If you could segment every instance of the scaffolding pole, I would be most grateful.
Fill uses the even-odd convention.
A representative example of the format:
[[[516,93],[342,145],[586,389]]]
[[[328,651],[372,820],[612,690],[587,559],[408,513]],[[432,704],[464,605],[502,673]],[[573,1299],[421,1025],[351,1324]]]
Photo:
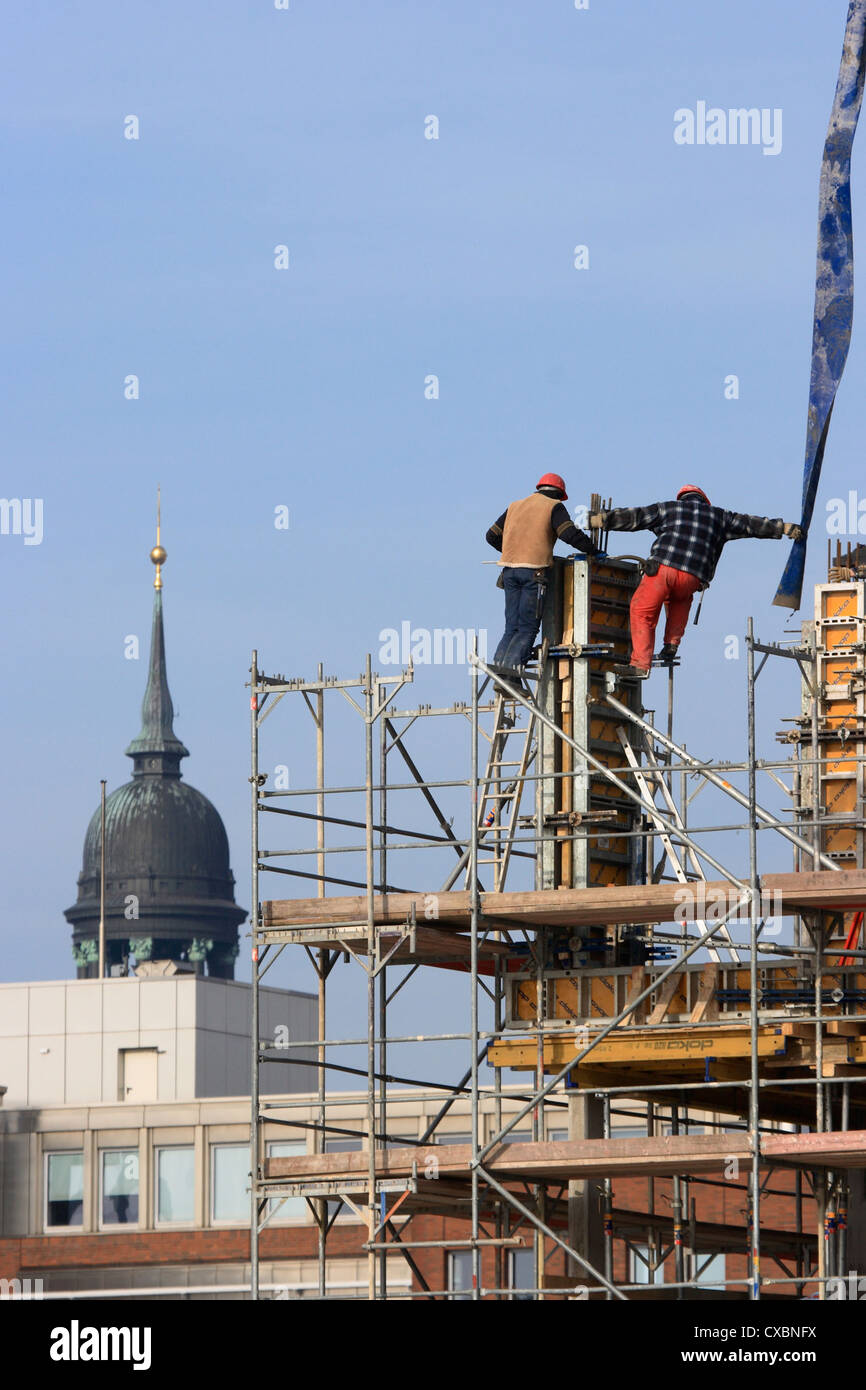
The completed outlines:
[[[613,682],[606,677],[601,697],[607,706],[642,731],[651,749],[657,744],[667,752],[667,763],[640,770],[627,738],[623,744],[626,760],[622,766],[606,763],[571,733],[571,716],[562,724],[545,711],[541,693],[546,676],[541,656],[535,694],[496,673],[472,651],[469,655],[470,702],[441,710],[421,705],[412,711],[385,710],[394,692],[414,676],[411,670],[387,681],[374,674],[369,654],[362,678],[348,681],[325,677],[321,665],[315,682],[266,677],[259,670],[257,652],[253,652],[251,666],[252,900],[252,945],[251,1194],[251,1286],[253,1298],[259,1297],[259,1236],[270,1210],[269,1195],[278,1185],[269,1181],[264,1126],[273,1122],[276,1108],[291,1109],[291,1102],[262,1103],[259,1070],[269,1051],[260,1038],[260,982],[278,936],[270,931],[262,912],[260,874],[266,871],[287,872],[271,861],[275,854],[314,853],[318,900],[327,898],[329,886],[347,881],[328,872],[333,853],[348,853],[363,856],[362,914],[356,925],[346,923],[335,932],[331,946],[318,945],[309,953],[317,968],[317,1018],[314,1153],[324,1153],[327,1132],[342,1132],[330,1120],[326,1081],[329,1047],[353,1045],[359,1040],[327,1037],[326,978],[342,951],[366,972],[366,1089],[357,1093],[365,1108],[361,1139],[366,1152],[364,1181],[354,1189],[346,1178],[335,1199],[346,1202],[366,1227],[367,1298],[388,1299],[388,1256],[399,1254],[408,1261],[425,1297],[456,1297],[451,1285],[440,1291],[425,1281],[411,1250],[467,1250],[471,1257],[471,1287],[459,1295],[476,1301],[484,1297],[509,1297],[513,1284],[503,1278],[503,1253],[516,1247],[516,1230],[529,1229],[535,1254],[535,1278],[530,1296],[542,1299],[551,1293],[544,1266],[553,1251],[575,1260],[604,1298],[626,1299],[634,1286],[629,1277],[618,1278],[612,1182],[606,1178],[602,1188],[604,1227],[601,1269],[557,1233],[561,1182],[534,1179],[521,1194],[491,1171],[491,1162],[522,1120],[530,1117],[532,1139],[543,1146],[549,1141],[545,1104],[564,1090],[608,1038],[626,1036],[643,1009],[655,1008],[697,952],[711,950],[716,938],[732,944],[727,923],[747,904],[749,913],[748,947],[738,942],[737,951],[748,951],[748,1070],[734,1080],[716,1080],[707,1073],[703,1082],[654,1083],[641,1078],[630,1084],[606,1084],[594,1073],[593,1090],[603,1100],[603,1136],[611,1138],[611,1097],[625,1094],[644,1103],[648,1136],[658,1129],[660,1115],[669,1107],[672,1134],[690,1135],[690,1111],[712,1109],[714,1094],[736,1090],[746,1096],[745,1125],[750,1155],[747,1190],[749,1211],[746,1278],[715,1281],[745,1288],[749,1299],[760,1300],[762,1288],[791,1283],[799,1290],[816,1283],[822,1297],[826,1280],[844,1267],[844,1238],[824,1239],[823,1218],[830,1186],[835,1210],[845,1203],[844,1185],[838,1177],[827,1183],[822,1172],[815,1171],[815,1193],[819,1226],[817,1275],[809,1266],[802,1240],[797,1247],[797,1270],[778,1279],[761,1272],[761,1216],[767,1178],[762,1181],[762,1131],[771,1121],[760,1105],[762,1091],[784,1096],[787,1087],[793,1097],[814,1083],[816,1129],[823,1131],[834,1111],[825,1097],[825,1086],[841,1085],[841,1128],[848,1129],[852,1077],[823,1076],[825,1024],[835,1016],[825,1003],[825,926],[819,911],[811,925],[814,945],[813,995],[811,1008],[797,1015],[814,1027],[815,1060],[812,1080],[765,1076],[759,1043],[766,1015],[757,960],[762,949],[759,887],[758,830],[769,830],[786,838],[800,856],[808,855],[815,869],[839,870],[839,864],[821,848],[821,831],[827,820],[818,797],[822,759],[814,697],[810,723],[812,806],[806,835],[797,832],[758,803],[757,782],[759,765],[756,728],[756,681],[773,647],[755,641],[752,618],[748,619],[746,676],[748,755],[741,767],[747,773],[747,793],[738,792],[712,764],[700,761],[673,740],[673,674],[668,683],[667,733],[663,733],[613,694]],[[550,803],[535,788],[562,783],[563,792],[555,804],[555,840],[567,868],[571,861],[570,845],[581,841],[575,825],[600,813],[587,801],[575,812],[571,791],[575,779],[590,772],[623,803],[637,808],[644,818],[638,829],[622,829],[622,840],[648,843],[659,835],[672,874],[686,883],[685,864],[699,870],[699,856],[731,886],[733,905],[697,939],[656,933],[652,939],[663,955],[668,941],[678,943],[672,963],[655,972],[643,989],[632,989],[627,1003],[569,1051],[565,1065],[549,1062],[545,1048],[557,1035],[555,1020],[544,1012],[551,967],[547,955],[552,929],[548,926],[488,919],[491,903],[502,891],[520,856],[519,846],[535,859],[549,837],[545,818]],[[440,1241],[404,1239],[393,1220],[412,1222],[420,1191],[417,1175],[407,1180],[389,1176],[387,1149],[391,1142],[388,1059],[389,1043],[455,1039],[462,1037],[470,1047],[468,1070],[426,1128],[421,1145],[439,1136],[441,1122],[468,1088],[471,1135],[467,1204],[456,1196],[445,1201],[455,1201],[452,1217],[468,1222],[469,1238],[445,1234]],[[466,971],[470,991],[468,1031],[461,1033],[418,1033],[402,1039],[388,1034],[388,1002],[425,964],[425,955],[416,944],[422,924],[413,916],[403,924],[383,926],[376,911],[388,888],[390,849],[404,849],[402,842],[391,843],[392,832],[406,839],[421,854],[456,853],[441,893],[448,893],[459,874],[465,871],[469,902]],[[315,797],[316,840],[310,852],[263,849],[258,819],[267,806],[259,760],[260,725],[286,694],[301,693],[313,713],[316,732],[316,786],[286,795]],[[490,974],[481,973],[483,961],[489,958],[493,942],[511,952],[525,949],[535,990],[536,1021],[523,1034],[534,1039],[535,1061],[530,1089],[504,1114],[500,1062],[496,1062],[495,1085],[482,1088],[479,1066],[491,1042],[515,1037],[503,1008],[510,979],[501,956],[494,953]],[[698,1257],[695,1205],[688,1174],[672,1174],[671,1244],[666,1250],[657,1245],[661,1217],[657,1216],[655,1181],[648,1169],[647,1237],[651,1272],[671,1262],[674,1277],[665,1284],[675,1298],[700,1285],[701,1261]],[[746,810],[749,851],[747,876],[735,873],[713,856],[689,826],[687,784],[689,772],[722,791]],[[407,728],[397,728],[401,719],[423,725],[425,716],[453,714],[470,731],[469,778],[427,780],[404,743]],[[334,788],[326,786],[324,755],[325,702],[329,690],[336,691],[361,714],[364,725],[364,783]],[[397,830],[390,825],[389,789],[397,786],[401,792],[415,791],[438,826],[436,837],[408,828]],[[327,1264],[328,1196],[309,1198],[318,1213],[318,1297],[328,1297]],[[468,833],[462,838],[454,830],[442,794],[468,788]],[[363,793],[364,821],[325,815],[337,793]],[[363,832],[357,845],[328,846],[324,827],[331,822]],[[411,784],[388,783],[388,750],[397,749],[413,777]],[[796,1206],[798,1231],[802,1233],[805,1196],[799,1167],[792,1199]],[[492,891],[484,892],[480,877],[485,843],[491,848]],[[533,730],[544,729],[552,736],[534,770]],[[385,968],[393,970],[398,962],[409,968],[389,995]],[[524,738],[519,756],[506,758],[507,739],[514,732]],[[561,768],[554,766],[549,749],[557,747],[569,750]],[[495,1261],[493,1282],[484,1278],[483,1250]],[[549,889],[537,868],[535,893],[541,900]],[[673,771],[681,771],[680,808],[675,805]],[[490,744],[486,767],[482,772],[479,749],[482,738]],[[798,663],[813,659],[813,678],[817,669],[817,648],[806,655],[797,654]],[[493,1016],[493,1029],[486,1026],[482,1017],[482,1003]],[[481,697],[490,684],[496,698],[482,706]],[[381,720],[377,768],[374,731]],[[521,821],[529,822],[533,833],[520,837]],[[308,1188],[321,1187],[322,1179],[309,1179]],[[575,692],[566,680],[569,708]],[[639,1026],[664,1029],[663,1014],[658,1023]],[[581,698],[588,698],[589,683],[584,681]],[[481,720],[493,718],[489,735]],[[755,652],[763,652],[763,659],[756,669]],[[362,704],[350,692],[359,687]],[[798,748],[797,769],[805,766]],[[495,1233],[491,1235],[488,1220],[495,1220]],[[524,808],[528,800],[534,814],[527,815]],[[779,648],[778,655],[789,656],[793,653]],[[526,722],[518,727],[519,711]],[[572,654],[572,666],[582,658]],[[625,1239],[625,1254],[632,1248]]]

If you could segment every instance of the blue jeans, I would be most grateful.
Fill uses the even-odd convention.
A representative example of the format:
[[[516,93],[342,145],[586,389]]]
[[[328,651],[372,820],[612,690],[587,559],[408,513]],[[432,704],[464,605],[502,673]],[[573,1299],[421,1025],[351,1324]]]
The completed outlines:
[[[502,570],[505,595],[505,631],[494,655],[493,664],[514,669],[525,665],[529,659],[540,627],[543,608],[543,593],[538,571],[531,568],[506,567]]]

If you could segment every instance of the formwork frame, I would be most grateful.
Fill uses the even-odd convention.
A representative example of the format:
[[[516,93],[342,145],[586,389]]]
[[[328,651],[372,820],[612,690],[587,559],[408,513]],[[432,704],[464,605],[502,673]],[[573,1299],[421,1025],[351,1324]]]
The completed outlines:
[[[366,1178],[340,1197],[354,1206],[353,1196],[367,1199],[354,1210],[367,1221],[368,1295],[371,1299],[387,1297],[386,1260],[396,1244],[416,1273],[410,1242],[402,1241],[385,1208],[390,1191],[402,1202],[412,1193],[412,1181],[382,1179],[379,1158],[388,1139],[387,1006],[394,994],[421,968],[419,957],[390,996],[387,987],[387,966],[404,943],[415,946],[418,920],[409,920],[399,932],[386,935],[376,923],[376,895],[388,891],[389,851],[405,847],[405,838],[422,833],[388,826],[388,793],[412,787],[421,793],[442,834],[418,838],[418,848],[440,848],[449,844],[458,855],[457,873],[466,872],[470,898],[468,977],[471,993],[466,1041],[470,1042],[470,1066],[446,1097],[423,1140],[429,1139],[455,1099],[469,1089],[472,1128],[469,1247],[473,1254],[473,1299],[492,1291],[481,1288],[481,1249],[492,1244],[499,1252],[513,1247],[506,1214],[512,1212],[534,1230],[538,1257],[547,1242],[562,1248],[608,1298],[628,1297],[630,1286],[612,1282],[612,1236],[609,1222],[603,1270],[594,1268],[544,1220],[544,1184],[529,1206],[491,1172],[486,1158],[528,1115],[533,1123],[533,1137],[541,1138],[545,1104],[559,1092],[573,1068],[714,938],[727,937],[727,916],[690,943],[630,1004],[545,1082],[542,1052],[542,1026],[536,1028],[540,1061],[528,1096],[516,1113],[503,1117],[501,1100],[508,1094],[497,1069],[494,1087],[482,1089],[496,1100],[496,1134],[482,1144],[479,1127],[481,1089],[479,1063],[491,1042],[508,1031],[503,1027],[504,976],[497,963],[491,992],[480,972],[480,953],[490,936],[481,919],[481,857],[486,846],[493,845],[494,892],[503,891],[512,856],[540,851],[541,822],[534,836],[521,835],[519,813],[522,792],[535,784],[537,802],[557,777],[549,766],[533,774],[532,735],[543,728],[599,775],[613,779],[650,820],[647,828],[634,834],[645,842],[662,833],[684,852],[709,862],[740,893],[730,915],[749,904],[749,1109],[746,1130],[752,1150],[748,1183],[752,1240],[749,1297],[760,1298],[762,1287],[788,1281],[797,1288],[814,1277],[799,1252],[797,1274],[763,1282],[760,1276],[761,1080],[758,1038],[758,958],[760,949],[758,839],[759,824],[782,832],[801,856],[838,868],[820,852],[820,834],[824,823],[819,804],[799,805],[806,814],[808,837],[761,809],[757,800],[755,683],[766,660],[774,653],[798,661],[817,691],[815,643],[811,650],[762,644],[754,638],[750,619],[747,640],[748,759],[737,767],[748,774],[748,796],[736,792],[722,775],[735,765],[700,763],[610,694],[611,707],[666,755],[667,784],[695,773],[745,803],[748,819],[734,826],[749,831],[749,873],[741,878],[718,861],[686,828],[684,806],[681,815],[672,817],[670,798],[654,795],[661,779],[635,790],[626,780],[635,768],[628,758],[617,771],[594,761],[592,754],[545,713],[543,663],[534,695],[493,674],[479,658],[471,656],[471,700],[445,709],[394,710],[390,701],[415,676],[411,668],[383,681],[373,671],[369,655],[364,674],[352,681],[324,677],[321,668],[314,683],[262,675],[255,651],[251,663],[253,925],[252,1103],[252,1296],[258,1297],[258,1238],[269,1199],[280,1194],[280,1185],[263,1177],[264,1123],[274,1122],[275,1107],[261,1102],[259,1072],[262,1061],[275,1060],[259,1037],[258,991],[263,976],[286,944],[303,944],[302,932],[267,930],[260,909],[260,873],[284,867],[267,862],[267,852],[260,851],[260,820],[274,794],[264,791],[257,744],[262,721],[286,694],[301,694],[315,721],[317,739],[317,787],[290,794],[315,796],[317,888],[325,896],[326,883],[364,888],[365,917],[333,929],[333,945],[305,949],[318,968],[319,1025],[316,1039],[320,1127],[315,1134],[316,1149],[323,1147],[332,1102],[327,1101],[325,1077],[329,1050],[361,1041],[326,1038],[326,980],[340,951],[349,950],[362,964],[357,945],[364,942],[367,964]],[[411,724],[428,716],[468,719],[471,729],[471,767],[465,782],[426,780],[402,740]],[[327,692],[338,692],[356,708],[364,723],[365,779],[363,786],[326,787],[324,778],[324,706]],[[496,764],[497,722],[505,708],[526,710],[527,735],[510,791]],[[813,949],[816,963],[815,1024],[815,1114],[819,1130],[824,1122],[824,1086],[836,1079],[821,1076],[823,937],[819,928]],[[470,806],[470,835],[457,838],[437,799],[443,788],[465,786]],[[643,1098],[651,1129],[655,1119],[653,1097],[669,1086],[594,1086],[594,1093],[603,1098],[606,1134],[609,1135],[611,1105],[620,1095]],[[310,1187],[309,1198],[319,1225],[319,1297],[326,1297],[327,1194]],[[342,792],[364,796],[364,822],[325,816],[325,798]],[[701,1111],[709,1109],[715,1083],[678,1088],[683,1105],[670,1108],[674,1133],[694,1100]],[[360,883],[325,872],[335,852],[364,852],[365,876]],[[325,846],[325,826],[334,823],[364,830],[363,849]],[[399,748],[412,782],[388,783],[387,753]],[[665,1284],[666,1293],[695,1287],[698,1276],[682,1278],[682,1244],[675,1251],[676,1279]],[[492,716],[491,752],[483,774],[478,747],[482,738],[482,716]],[[494,1029],[482,1029],[479,1004],[483,989],[494,997]],[[496,1235],[488,1236],[481,1221],[482,1204],[496,1198]],[[799,758],[799,768],[817,766],[817,697],[813,701],[811,759]],[[792,770],[791,759],[760,767],[778,780],[775,769]],[[536,1258],[537,1296],[543,1296],[543,1259]],[[492,837],[479,812],[494,804]],[[591,831],[564,837],[584,849]],[[674,1203],[689,1202],[675,1177]],[[505,1282],[497,1265],[496,1295],[505,1295]],[[848,1081],[843,1082],[843,1120],[847,1124]],[[413,1041],[435,1041],[455,1036],[430,1033]],[[458,1244],[452,1237],[434,1243],[453,1250]],[[379,725],[379,766],[376,768],[375,727]],[[294,1102],[280,1102],[279,1110],[291,1112]],[[647,1224],[659,1226],[659,1220],[650,1210]],[[482,705],[482,697],[489,689],[495,698]],[[684,1221],[674,1213],[674,1234]],[[821,1262],[816,1277],[829,1278]],[[606,1208],[609,1209],[610,1184],[605,1185]]]

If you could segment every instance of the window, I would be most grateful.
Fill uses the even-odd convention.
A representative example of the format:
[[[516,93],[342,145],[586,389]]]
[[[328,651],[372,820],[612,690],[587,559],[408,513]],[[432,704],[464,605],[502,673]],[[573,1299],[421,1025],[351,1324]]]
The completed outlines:
[[[725,1291],[726,1265],[726,1258],[724,1254],[719,1254],[708,1257],[700,1256],[696,1257],[696,1277],[700,1287],[721,1291]]]
[[[309,1211],[306,1201],[303,1197],[276,1197],[269,1201],[270,1220],[293,1221],[303,1220],[308,1217]],[[269,1158],[292,1157],[306,1153],[306,1145],[304,1141],[273,1141],[267,1145],[267,1154]]]
[[[46,1196],[45,1219],[46,1227],[66,1227],[83,1226],[83,1152],[57,1152],[46,1155]]]
[[[472,1267],[473,1253],[470,1249],[466,1251],[449,1251],[447,1258],[448,1288],[452,1301],[463,1301],[471,1298],[472,1284]]]
[[[102,1150],[101,1155],[101,1219],[103,1225],[124,1224],[137,1224],[139,1217],[139,1156],[137,1150]]]
[[[548,1131],[548,1140],[551,1142],[567,1142],[569,1139],[569,1131],[566,1129],[555,1128]]]
[[[525,1291],[536,1289],[535,1250],[530,1246],[509,1251],[509,1287],[515,1290],[523,1290],[523,1292],[515,1292],[511,1297],[517,1301],[534,1301],[535,1294]]]
[[[663,1266],[661,1265],[654,1269],[650,1268],[651,1261],[658,1258],[658,1250],[651,1252],[649,1247],[644,1245],[639,1245],[631,1247],[631,1282],[635,1284],[655,1285],[664,1284],[665,1280]]]
[[[250,1149],[248,1144],[212,1145],[211,1186],[211,1218],[213,1222],[244,1222],[250,1218]]]
[[[158,1148],[156,1156],[156,1217],[158,1223],[191,1223],[194,1219],[194,1202],[195,1180],[194,1151],[192,1146]]]

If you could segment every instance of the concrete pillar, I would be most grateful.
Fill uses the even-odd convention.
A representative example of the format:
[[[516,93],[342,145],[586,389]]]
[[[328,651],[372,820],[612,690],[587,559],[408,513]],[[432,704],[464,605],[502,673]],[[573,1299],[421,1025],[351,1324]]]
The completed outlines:
[[[604,1245],[603,1216],[601,1200],[602,1189],[600,1181],[586,1180],[569,1182],[569,1244],[600,1272],[604,1273]],[[569,1092],[569,1139],[575,1141],[603,1138],[603,1102],[593,1094]],[[570,1272],[578,1282],[593,1282],[577,1262],[570,1260]]]
[[[557,837],[555,831],[545,828],[545,818],[559,808],[559,784],[554,775],[562,769],[562,743],[546,725],[539,725],[537,771],[542,774],[536,785],[536,802],[537,832],[541,839],[537,854],[535,886],[537,890],[551,890],[559,885]],[[563,641],[563,603],[566,571],[574,567],[556,558],[549,583],[541,631],[541,640],[547,640],[552,647]],[[560,671],[565,663],[548,661],[536,694],[539,706],[547,717],[558,724],[560,720]]]
[[[846,1172],[849,1185],[847,1232],[846,1269],[838,1272],[846,1278],[850,1271],[856,1271],[858,1278],[866,1278],[866,1171],[858,1169]]]

